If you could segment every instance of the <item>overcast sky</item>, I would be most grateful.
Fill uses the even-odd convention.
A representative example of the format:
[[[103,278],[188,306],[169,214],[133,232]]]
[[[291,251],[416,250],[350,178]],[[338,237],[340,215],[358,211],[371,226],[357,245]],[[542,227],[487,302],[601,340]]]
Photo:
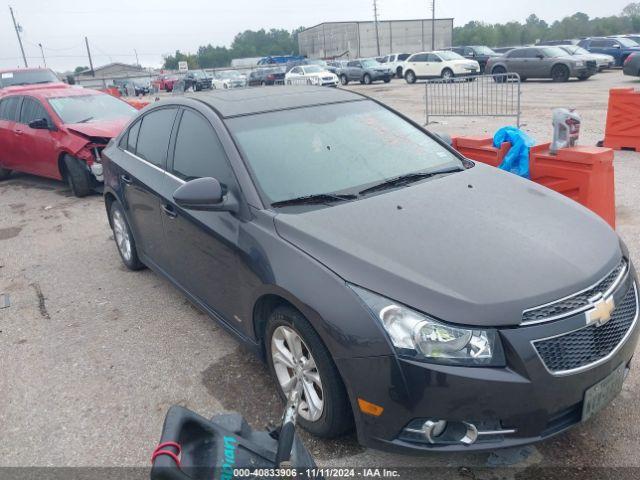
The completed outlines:
[[[138,51],[140,62],[145,66],[160,66],[163,54],[178,50],[194,52],[200,44],[229,45],[235,34],[246,29],[293,28],[313,25],[327,21],[368,20],[372,18],[372,0],[190,0],[186,1],[140,0],[13,0],[14,13],[23,30],[23,41],[30,66],[43,65],[38,44],[42,43],[48,65],[58,71],[88,64],[83,37],[89,36],[95,66],[115,61],[135,63],[134,49]],[[549,22],[582,10],[591,17],[618,14],[631,0],[463,0],[436,0],[436,17],[454,17],[454,26],[462,25],[471,20],[479,20],[492,23],[513,20],[523,21],[532,12]],[[430,17],[430,0],[378,0],[380,20]],[[0,69],[21,66],[20,52],[7,5],[0,10]]]

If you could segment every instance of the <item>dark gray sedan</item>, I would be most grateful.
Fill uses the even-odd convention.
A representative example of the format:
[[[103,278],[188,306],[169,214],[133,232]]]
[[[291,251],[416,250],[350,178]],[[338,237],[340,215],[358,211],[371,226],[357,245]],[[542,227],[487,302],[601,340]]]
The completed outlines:
[[[572,77],[576,77],[580,80],[585,80],[597,72],[597,64],[595,60],[572,57],[569,53],[558,47],[531,47],[517,48],[507,52],[504,56],[489,59],[485,71],[495,74],[518,73],[522,81],[531,78],[549,78],[556,82],[566,82]],[[497,81],[506,77],[497,77]]]
[[[640,76],[640,53],[633,53],[626,58],[624,64],[623,69],[624,75],[635,76],[637,77]]]
[[[378,102],[346,90],[311,87],[286,87],[269,89],[232,89],[160,101],[143,110],[103,152],[106,210],[122,262],[131,269],[149,267],[172,282],[186,297],[264,359],[282,396],[302,384],[299,425],[324,438],[340,435],[355,425],[360,443],[383,449],[411,451],[492,449],[540,441],[591,418],[621,391],[638,340],[636,275],[625,245],[602,219],[569,198],[505,171],[466,160],[431,133]],[[251,392],[250,379],[237,378],[238,388]]]

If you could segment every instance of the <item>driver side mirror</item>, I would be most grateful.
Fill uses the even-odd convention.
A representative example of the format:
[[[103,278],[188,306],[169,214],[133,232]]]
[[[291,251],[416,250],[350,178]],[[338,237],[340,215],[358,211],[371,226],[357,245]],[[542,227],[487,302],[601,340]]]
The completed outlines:
[[[223,187],[217,179],[210,177],[204,177],[189,181],[180,187],[174,192],[173,197],[176,204],[184,209],[200,211],[223,211],[238,212],[238,204],[235,198],[231,192],[224,193]]]
[[[29,122],[28,126],[33,129],[48,129],[50,128],[48,120],[45,118],[40,118],[42,119],[37,119],[30,122]]]

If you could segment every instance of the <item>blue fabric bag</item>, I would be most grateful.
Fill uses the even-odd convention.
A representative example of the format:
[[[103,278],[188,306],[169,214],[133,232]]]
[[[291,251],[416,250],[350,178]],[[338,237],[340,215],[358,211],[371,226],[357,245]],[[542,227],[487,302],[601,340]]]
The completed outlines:
[[[502,162],[498,168],[505,170],[525,178],[530,178],[529,165],[529,154],[530,148],[535,144],[534,140],[521,130],[515,127],[509,126],[498,129],[493,138],[493,146],[499,148],[505,142],[511,143],[511,147]]]

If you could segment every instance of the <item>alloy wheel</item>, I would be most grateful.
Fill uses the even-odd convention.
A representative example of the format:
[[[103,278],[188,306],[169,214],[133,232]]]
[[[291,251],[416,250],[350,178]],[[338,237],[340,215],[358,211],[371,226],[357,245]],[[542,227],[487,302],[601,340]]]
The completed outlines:
[[[301,382],[303,387],[298,412],[305,420],[312,422],[319,420],[322,415],[324,407],[324,400],[323,389],[319,371],[314,358],[304,341],[296,331],[286,326],[279,326],[274,330],[271,340],[271,352],[275,373],[281,388],[286,395]]]
[[[119,210],[115,210],[113,217],[113,229],[116,243],[120,252],[125,259],[130,262],[132,253],[131,241],[128,229],[124,218],[122,214]]]

